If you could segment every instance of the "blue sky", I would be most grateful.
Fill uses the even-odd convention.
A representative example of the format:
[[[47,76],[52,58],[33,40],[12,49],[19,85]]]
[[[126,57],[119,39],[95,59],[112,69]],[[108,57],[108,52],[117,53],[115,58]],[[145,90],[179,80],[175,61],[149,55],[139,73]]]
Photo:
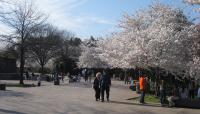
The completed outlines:
[[[141,9],[146,8],[156,0],[36,0],[35,3],[39,9],[49,15],[49,22],[59,27],[59,28],[68,30],[72,32],[78,37],[83,38],[81,39],[89,38],[91,35],[95,37],[105,37],[111,33],[117,31],[118,29],[117,25],[122,18],[123,14],[127,13],[130,14],[134,14],[137,10]],[[159,0],[163,3],[168,4],[174,7],[179,7],[184,8],[185,12],[185,14],[189,15],[192,17],[196,17],[198,13],[192,13],[194,7],[189,6],[183,3],[182,0]],[[0,26],[0,31],[2,28],[0,24]]]

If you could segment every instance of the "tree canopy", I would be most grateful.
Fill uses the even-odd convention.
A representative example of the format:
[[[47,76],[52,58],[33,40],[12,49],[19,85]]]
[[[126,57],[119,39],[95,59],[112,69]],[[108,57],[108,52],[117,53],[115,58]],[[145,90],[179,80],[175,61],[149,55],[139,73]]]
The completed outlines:
[[[125,15],[118,25],[122,28],[122,31],[116,33],[110,38],[106,39],[102,41],[98,41],[97,46],[93,48],[91,53],[94,57],[93,58],[97,57],[101,59],[97,61],[102,61],[112,67],[127,68],[141,67],[145,68],[152,67],[159,67],[168,71],[172,73],[179,74],[183,76],[195,76],[190,72],[194,72],[191,69],[194,64],[199,67],[195,61],[198,61],[197,56],[194,52],[198,49],[194,49],[195,43],[198,39],[197,34],[198,32],[195,25],[187,19],[187,17],[181,9],[173,8],[169,6],[160,3],[156,3],[149,7],[148,9],[140,10],[135,14]],[[90,61],[94,60],[96,62],[97,60],[91,58],[91,54],[87,54]],[[86,48],[85,52],[89,53],[91,50],[91,48]],[[87,56],[84,52],[83,55]],[[84,59],[80,59],[81,62]],[[194,75],[197,77],[199,75]],[[95,52],[99,52],[95,54]]]

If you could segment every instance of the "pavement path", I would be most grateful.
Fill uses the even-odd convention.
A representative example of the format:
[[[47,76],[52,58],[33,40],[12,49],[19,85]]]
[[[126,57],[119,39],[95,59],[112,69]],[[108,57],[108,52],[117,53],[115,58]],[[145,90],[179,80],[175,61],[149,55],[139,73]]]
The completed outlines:
[[[141,105],[137,103],[133,103],[133,102],[125,99],[139,96],[134,92],[130,91],[122,82],[118,81],[113,81],[110,94],[111,95],[110,102],[100,102],[95,101],[94,95],[94,91],[91,84],[82,82],[78,83],[63,83],[62,82],[60,86],[56,86],[51,83],[43,82],[41,87],[24,88],[14,87],[8,87],[6,91],[0,91],[0,114],[161,114],[159,113],[166,114],[200,114],[200,110],[196,109],[172,108],[165,108],[158,105]],[[37,83],[32,81],[26,81],[25,83]],[[16,83],[15,81],[11,83]]]

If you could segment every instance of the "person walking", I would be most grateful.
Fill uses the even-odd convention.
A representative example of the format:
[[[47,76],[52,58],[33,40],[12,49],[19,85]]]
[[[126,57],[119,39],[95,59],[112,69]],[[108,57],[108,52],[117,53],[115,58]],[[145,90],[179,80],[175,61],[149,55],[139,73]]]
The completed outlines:
[[[88,82],[88,70],[85,69],[85,74],[84,79],[85,77],[85,82]]]
[[[146,80],[145,76],[146,77],[145,75],[141,75],[139,78],[140,88],[141,95],[140,99],[140,103],[145,103],[144,100],[145,95],[146,91],[146,82],[147,84]]]
[[[29,73],[30,72],[26,71],[26,80],[29,80]]]
[[[37,77],[38,85],[39,86],[41,86],[41,76],[39,76]]]
[[[86,73],[85,78],[85,82],[88,82],[88,75]]]
[[[99,71],[96,75],[96,76],[93,83],[93,88],[95,91],[95,95],[96,101],[100,100],[100,82],[101,74]]]
[[[64,82],[64,73],[61,73],[61,77],[63,84]]]
[[[163,107],[164,102],[165,104],[166,96],[165,89],[164,80],[161,80],[159,87],[160,87],[160,102]]]
[[[110,78],[104,70],[103,75],[100,82],[101,88],[101,96],[102,100],[100,101],[104,102],[104,92],[106,91],[107,102],[108,100],[109,102],[109,95],[111,83],[111,79]]]
[[[35,75],[32,71],[32,78],[36,77],[35,76]]]
[[[124,83],[127,84],[128,84],[128,76],[125,72]]]

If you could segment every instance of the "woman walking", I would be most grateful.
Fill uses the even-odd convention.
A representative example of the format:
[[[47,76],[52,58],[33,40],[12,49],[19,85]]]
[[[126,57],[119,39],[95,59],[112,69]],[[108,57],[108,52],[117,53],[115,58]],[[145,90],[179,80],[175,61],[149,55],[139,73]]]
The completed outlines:
[[[101,74],[99,71],[96,75],[96,79],[95,77],[93,84],[93,88],[95,91],[95,95],[96,101],[100,100],[100,82]]]

